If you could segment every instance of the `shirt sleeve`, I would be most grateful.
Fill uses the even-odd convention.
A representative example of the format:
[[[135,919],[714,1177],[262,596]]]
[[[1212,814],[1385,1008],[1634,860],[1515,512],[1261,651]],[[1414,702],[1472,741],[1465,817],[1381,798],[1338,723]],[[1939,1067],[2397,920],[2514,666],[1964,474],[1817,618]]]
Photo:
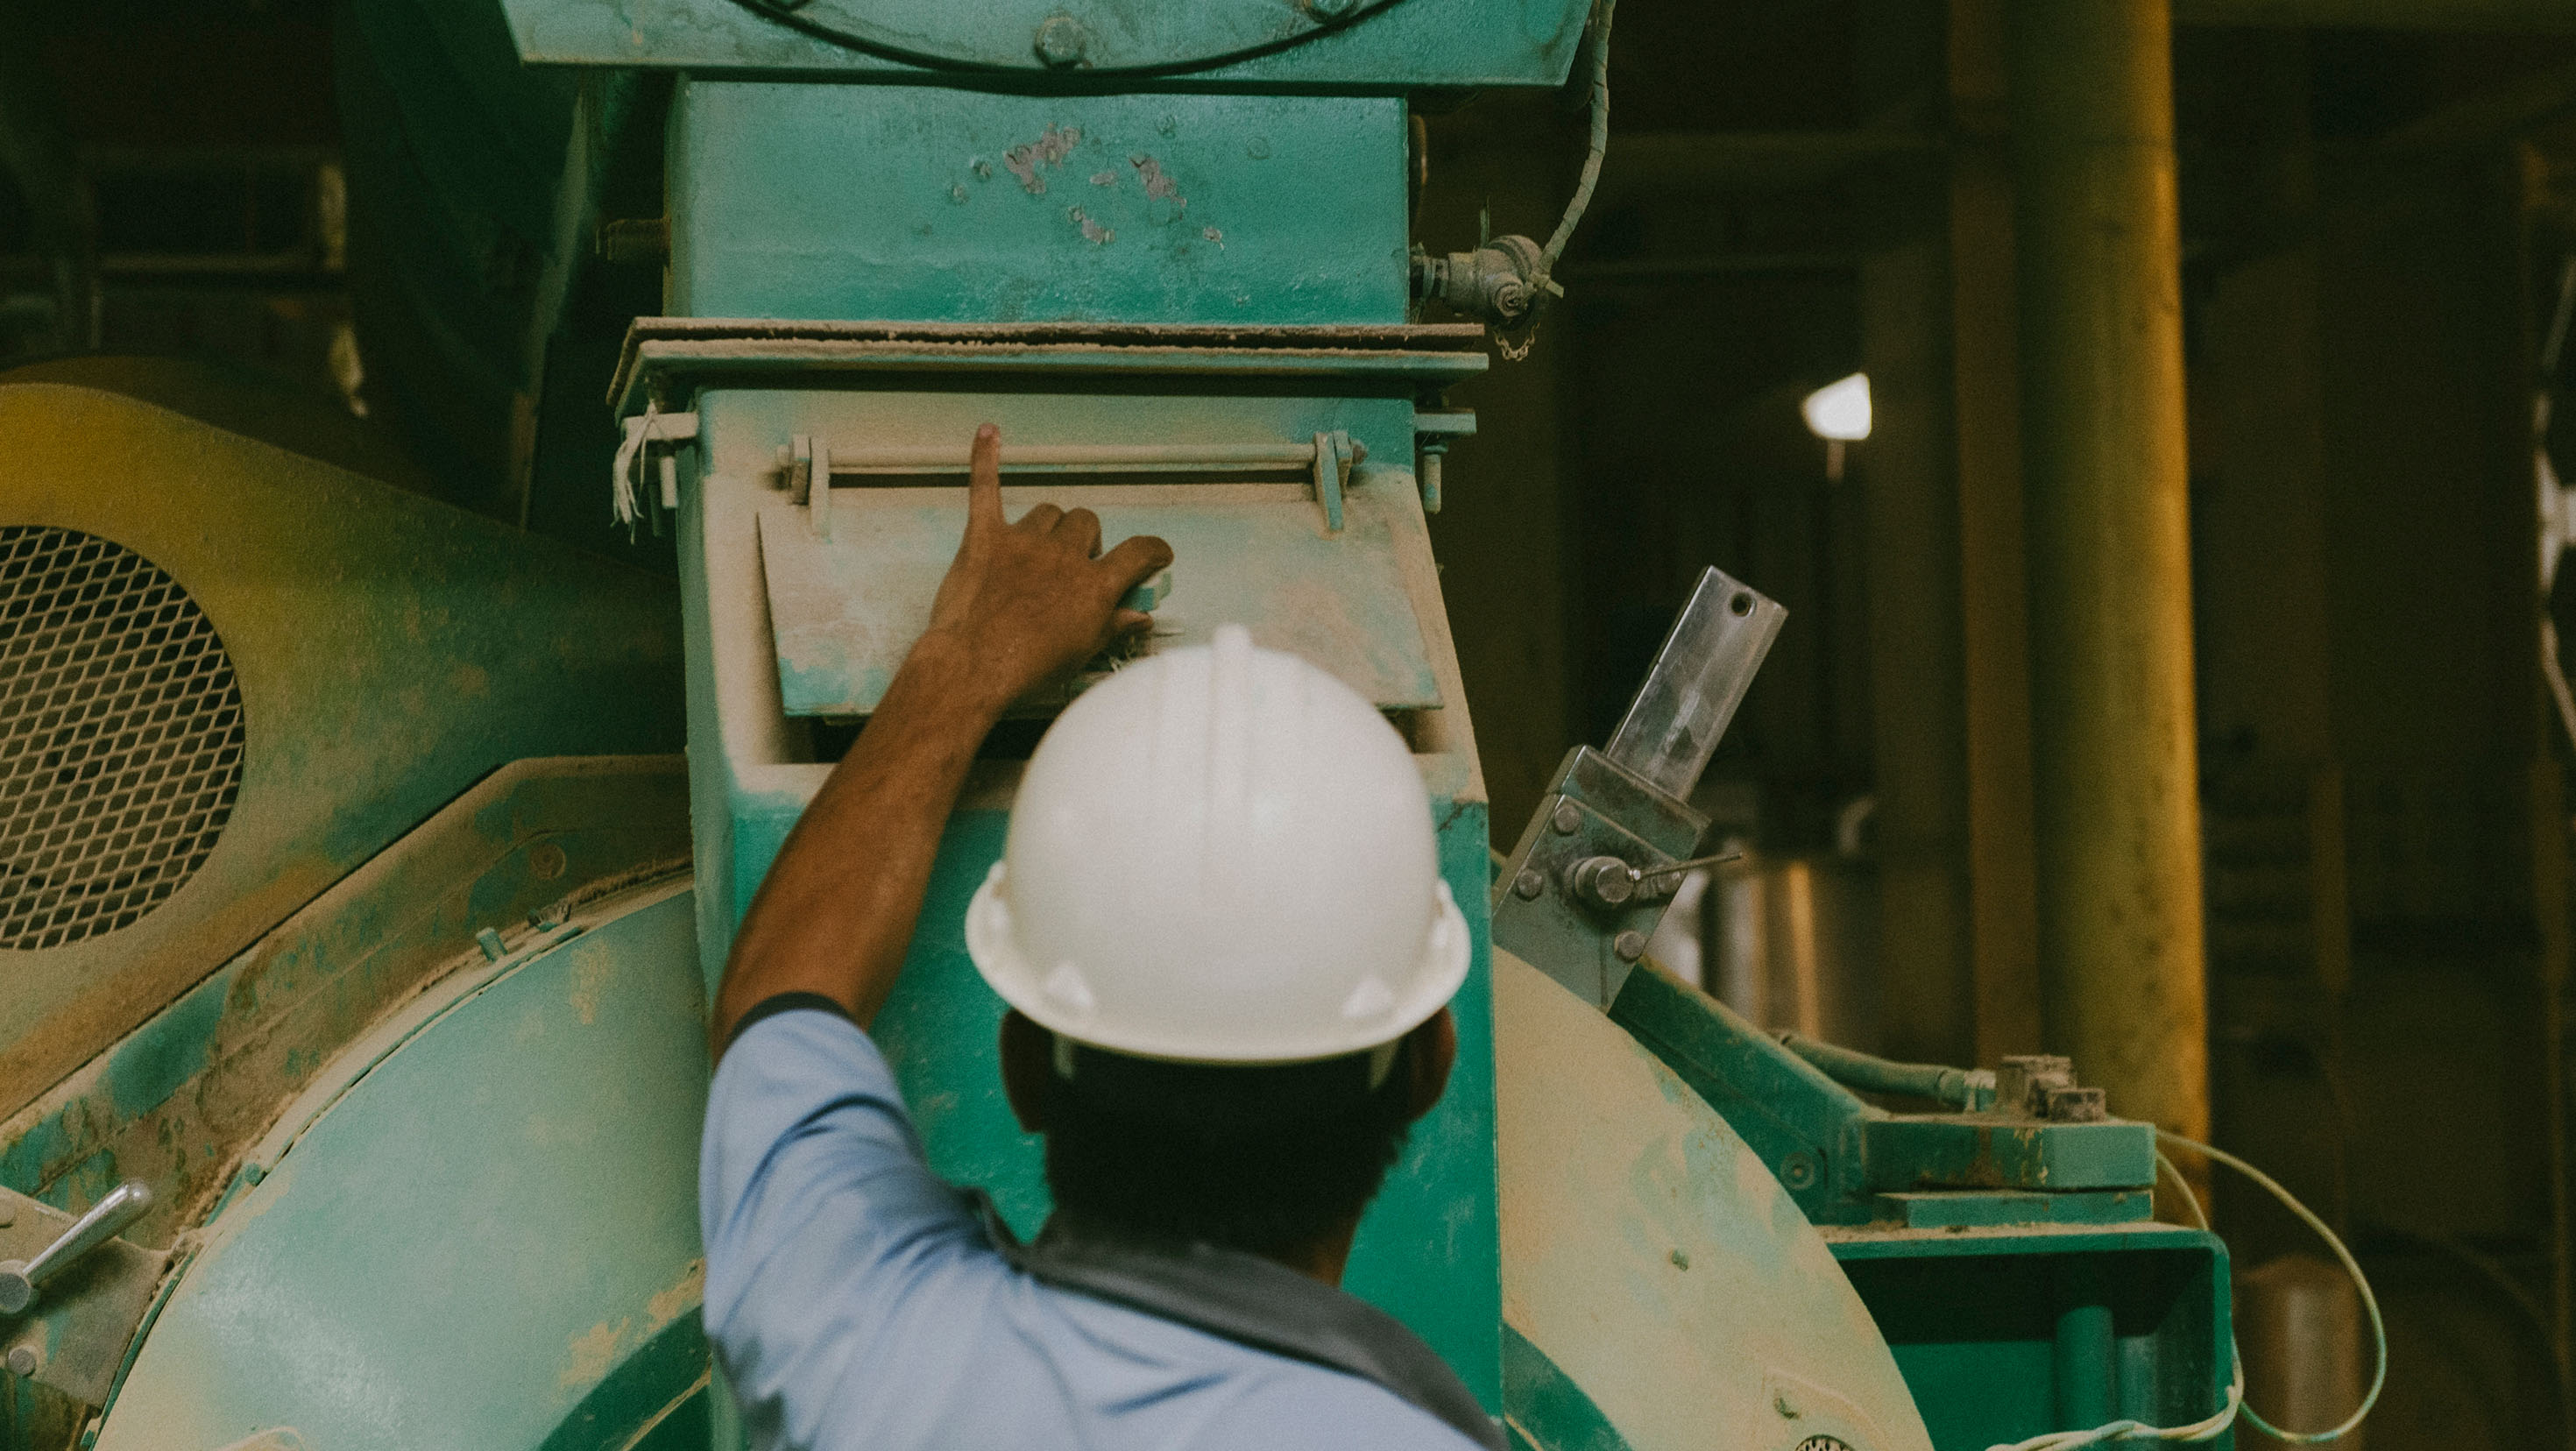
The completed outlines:
[[[801,1007],[762,1016],[738,1032],[714,1075],[702,1145],[700,1208],[706,1259],[704,1323],[741,1404],[755,1445],[813,1445],[824,1439],[834,1387],[849,1388],[847,1371],[893,1330],[904,1300],[928,1282],[952,1278],[968,1261],[998,1260],[962,1196],[931,1172],[886,1061],[866,1035],[840,1013]]]

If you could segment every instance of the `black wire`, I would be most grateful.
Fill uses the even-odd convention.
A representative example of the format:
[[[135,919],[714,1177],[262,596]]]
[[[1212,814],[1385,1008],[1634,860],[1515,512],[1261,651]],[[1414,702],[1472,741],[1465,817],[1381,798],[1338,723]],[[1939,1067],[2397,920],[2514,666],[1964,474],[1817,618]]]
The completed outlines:
[[[1288,50],[1320,37],[1344,30],[1403,1],[1371,0],[1344,17],[1318,22],[1312,29],[1211,57],[1147,66],[1090,68],[1072,66],[1059,71],[1035,66],[1009,66],[960,60],[899,46],[842,30],[802,15],[775,0],[731,0],[735,5],[765,20],[847,50],[925,69],[990,77],[1027,78],[1064,75],[1094,77],[1151,77],[1180,75],[1220,68]]]

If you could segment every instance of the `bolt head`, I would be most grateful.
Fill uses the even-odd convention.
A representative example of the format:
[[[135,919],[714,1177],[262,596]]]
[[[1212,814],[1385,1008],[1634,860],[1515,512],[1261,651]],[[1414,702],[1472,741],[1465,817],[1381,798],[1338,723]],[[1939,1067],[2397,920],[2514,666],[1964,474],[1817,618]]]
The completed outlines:
[[[39,1366],[40,1360],[37,1350],[29,1345],[21,1344],[9,1348],[6,1358],[7,1369],[13,1375],[24,1378],[32,1375]]]
[[[1525,900],[1535,899],[1544,891],[1545,877],[1535,869],[1524,869],[1514,878],[1513,889],[1515,895]]]
[[[1033,47],[1040,60],[1049,67],[1061,68],[1076,65],[1083,60],[1087,51],[1088,36],[1085,27],[1071,15],[1057,14],[1043,20],[1035,32]]]
[[[1554,810],[1551,819],[1552,828],[1560,834],[1574,834],[1582,824],[1582,811],[1573,802],[1561,802]]]
[[[1817,1180],[1817,1167],[1813,1159],[1803,1152],[1792,1155],[1781,1164],[1779,1177],[1782,1184],[1793,1191],[1811,1187]]]
[[[1358,0],[1306,0],[1306,9],[1320,20],[1330,21],[1345,17],[1358,8]]]
[[[1634,962],[1644,955],[1648,942],[1646,935],[1633,929],[1620,932],[1613,940],[1612,950],[1621,961]]]

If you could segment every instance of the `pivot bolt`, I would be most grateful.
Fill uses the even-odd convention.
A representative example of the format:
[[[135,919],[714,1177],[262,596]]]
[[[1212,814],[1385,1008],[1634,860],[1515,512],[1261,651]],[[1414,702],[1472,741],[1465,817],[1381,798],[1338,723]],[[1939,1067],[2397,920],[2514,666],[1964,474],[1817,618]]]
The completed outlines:
[[[1802,1152],[1790,1155],[1780,1166],[1779,1178],[1784,1187],[1794,1191],[1808,1188],[1814,1185],[1818,1176],[1817,1164],[1809,1155]]]
[[[1581,809],[1568,800],[1559,804],[1552,813],[1551,824],[1556,833],[1572,835],[1580,828],[1582,821]]]
[[[1535,869],[1524,869],[1514,878],[1513,889],[1515,895],[1524,900],[1536,899],[1545,889],[1545,877]]]
[[[1620,911],[1640,896],[1638,874],[1623,860],[1615,856],[1599,855],[1579,861],[1568,871],[1568,879],[1577,897],[1589,906],[1608,911]]]
[[[1633,963],[1643,956],[1648,944],[1646,935],[1633,929],[1620,932],[1613,940],[1612,951],[1620,960]]]
[[[39,1365],[39,1354],[33,1346],[21,1344],[12,1347],[7,1351],[6,1366],[10,1373],[21,1378],[31,1377]]]
[[[1043,20],[1035,33],[1033,48],[1042,62],[1052,68],[1068,67],[1081,63],[1087,51],[1088,35],[1082,24],[1072,16],[1060,13]]]

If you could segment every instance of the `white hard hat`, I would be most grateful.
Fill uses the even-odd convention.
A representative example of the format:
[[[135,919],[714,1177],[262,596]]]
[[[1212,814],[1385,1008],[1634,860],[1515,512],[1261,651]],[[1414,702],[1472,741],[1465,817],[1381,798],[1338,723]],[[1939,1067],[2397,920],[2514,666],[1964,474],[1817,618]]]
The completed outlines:
[[[1441,874],[1427,795],[1405,741],[1361,695],[1297,656],[1254,647],[1242,626],[1219,627],[1212,646],[1173,650],[1126,667],[1080,696],[1053,725],[1026,766],[1004,852],[966,911],[966,947],[986,982],[1011,1006],[1063,1038],[1120,1053],[1192,1062],[1250,1064],[1320,1059],[1384,1046],[1431,1017],[1454,995],[1468,971],[1469,930]]]

